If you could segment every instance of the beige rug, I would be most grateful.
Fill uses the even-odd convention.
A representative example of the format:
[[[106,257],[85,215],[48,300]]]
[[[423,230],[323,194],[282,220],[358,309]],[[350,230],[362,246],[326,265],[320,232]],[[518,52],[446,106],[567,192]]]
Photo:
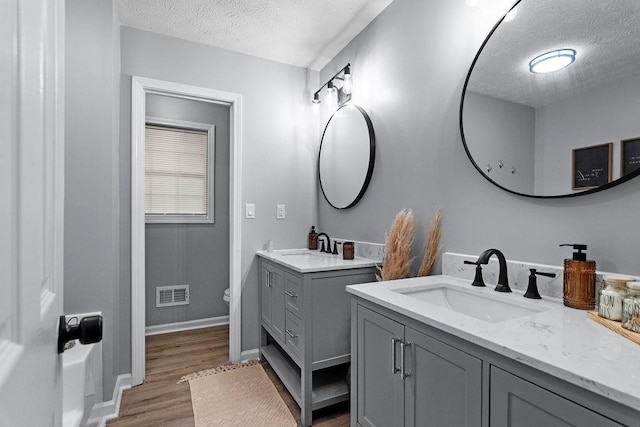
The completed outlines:
[[[273,384],[258,361],[232,365],[225,365],[183,377],[179,382],[189,381],[192,403],[196,427],[223,426],[261,426],[296,426],[296,422]]]

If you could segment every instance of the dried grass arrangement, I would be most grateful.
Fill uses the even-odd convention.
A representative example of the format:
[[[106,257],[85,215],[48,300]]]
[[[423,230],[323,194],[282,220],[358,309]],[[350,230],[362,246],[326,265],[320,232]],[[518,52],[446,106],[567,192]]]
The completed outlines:
[[[415,219],[410,209],[403,209],[397,214],[389,232],[386,236],[385,253],[383,263],[383,267],[380,271],[380,280],[392,280],[401,279],[407,277],[412,263],[411,255],[414,239]]]
[[[440,252],[441,248],[440,244],[442,212],[439,208],[433,215],[429,226],[425,251],[420,268],[417,275],[419,277],[424,276],[428,276],[431,272]]]

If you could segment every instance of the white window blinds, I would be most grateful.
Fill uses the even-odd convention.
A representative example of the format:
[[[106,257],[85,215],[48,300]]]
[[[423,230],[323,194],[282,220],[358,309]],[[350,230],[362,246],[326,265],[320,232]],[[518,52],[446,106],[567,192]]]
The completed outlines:
[[[146,128],[145,143],[145,212],[147,216],[166,215],[207,215],[208,179],[208,131],[203,131],[147,124]]]

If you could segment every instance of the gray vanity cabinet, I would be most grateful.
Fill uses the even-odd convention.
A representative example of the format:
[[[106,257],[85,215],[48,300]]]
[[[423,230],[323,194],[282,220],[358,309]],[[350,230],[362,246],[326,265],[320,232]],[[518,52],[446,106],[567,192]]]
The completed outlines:
[[[586,408],[499,368],[491,365],[490,417],[490,427],[537,427],[541,426],[550,427],[593,426],[604,427],[621,426],[622,424],[617,423]]]
[[[261,282],[261,357],[269,363],[301,409],[301,421],[304,426],[311,425],[312,411],[349,399],[348,374],[351,347],[350,334],[350,297],[345,289],[347,285],[375,281],[375,267],[363,267],[338,270],[303,273],[265,259],[260,258]]]
[[[352,407],[352,412],[357,418],[357,424],[364,427],[381,426],[480,426],[482,410],[482,364],[481,360],[401,323],[359,305],[357,311],[357,368],[357,409]]]
[[[351,304],[352,320],[351,425],[365,427],[380,426],[472,426],[495,427],[561,427],[576,426],[585,427],[640,426],[640,412],[557,378],[410,318],[374,303],[354,296]]]

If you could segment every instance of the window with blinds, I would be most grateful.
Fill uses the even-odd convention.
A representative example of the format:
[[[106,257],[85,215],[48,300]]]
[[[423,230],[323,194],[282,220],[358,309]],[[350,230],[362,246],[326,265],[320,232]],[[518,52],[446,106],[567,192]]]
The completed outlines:
[[[213,222],[213,204],[211,152],[212,148],[210,130],[195,129],[147,123],[145,131],[145,214],[147,222]]]

